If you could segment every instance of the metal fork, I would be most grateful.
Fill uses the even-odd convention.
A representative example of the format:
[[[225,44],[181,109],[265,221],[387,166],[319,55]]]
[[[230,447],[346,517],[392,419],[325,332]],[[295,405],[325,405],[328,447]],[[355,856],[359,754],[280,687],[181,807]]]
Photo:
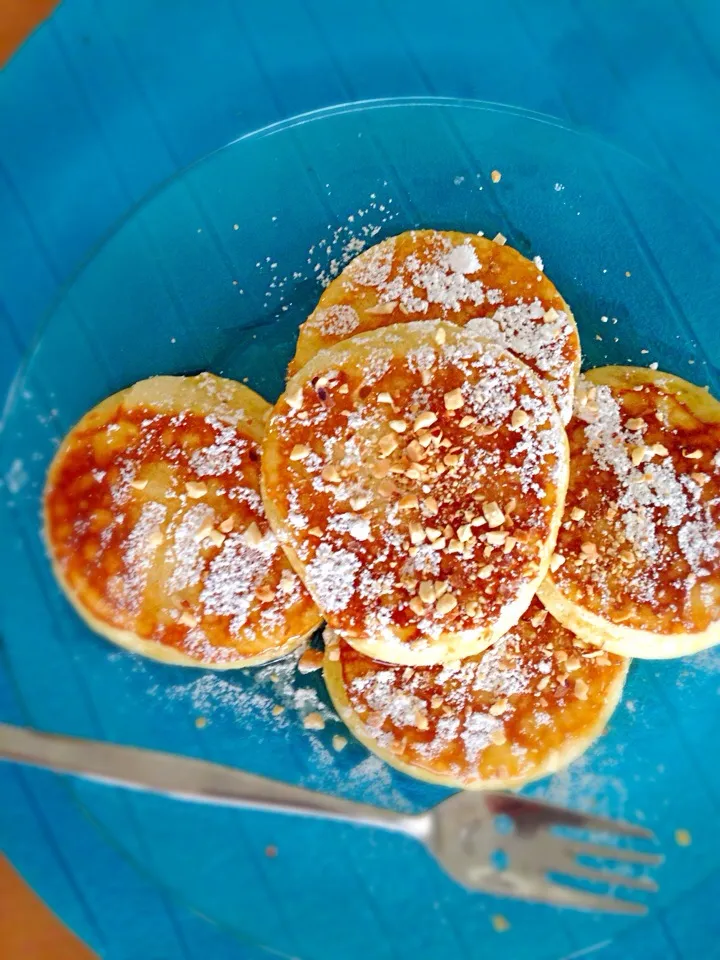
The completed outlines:
[[[0,723],[0,760],[7,760],[127,788],[199,802],[313,816],[382,828],[408,836],[425,845],[451,877],[467,888],[505,896],[577,908],[629,914],[645,914],[644,904],[572,886],[563,881],[576,879],[647,891],[658,889],[648,876],[632,876],[586,865],[578,857],[656,866],[663,858],[657,854],[569,838],[551,832],[556,826],[652,840],[652,832],[640,826],[582,813],[508,793],[460,792],[422,813],[411,815],[356,802],[276,781],[210,762],[166,753],[65,736],[41,733]]]

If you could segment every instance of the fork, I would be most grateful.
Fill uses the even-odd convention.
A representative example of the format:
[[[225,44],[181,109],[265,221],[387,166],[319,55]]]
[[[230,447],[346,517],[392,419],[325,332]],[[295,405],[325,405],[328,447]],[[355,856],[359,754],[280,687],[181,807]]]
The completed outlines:
[[[305,815],[375,827],[403,834],[423,844],[452,878],[470,890],[570,907],[627,914],[642,914],[648,911],[644,904],[568,885],[567,880],[580,880],[653,892],[658,888],[652,879],[589,866],[577,857],[649,866],[661,863],[660,855],[611,844],[600,844],[553,834],[553,828],[572,828],[626,837],[653,839],[652,832],[637,825],[571,810],[522,796],[501,792],[459,792],[420,814],[406,814],[298,787],[204,760],[97,741],[44,733],[0,723],[0,760],[6,760],[126,788],[212,804]]]

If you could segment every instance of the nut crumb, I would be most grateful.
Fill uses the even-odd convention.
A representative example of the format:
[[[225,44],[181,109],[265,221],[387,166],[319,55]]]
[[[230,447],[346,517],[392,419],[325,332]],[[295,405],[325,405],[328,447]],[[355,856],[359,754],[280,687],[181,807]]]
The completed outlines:
[[[305,716],[303,720],[303,725],[305,729],[312,730],[322,730],[325,726],[325,722],[320,713],[313,711]]]
[[[498,183],[501,179],[502,175],[501,172],[496,169],[492,169],[490,176],[493,183]]]
[[[333,749],[337,752],[342,751],[346,746],[348,742],[346,737],[337,734],[332,737],[332,743]]]

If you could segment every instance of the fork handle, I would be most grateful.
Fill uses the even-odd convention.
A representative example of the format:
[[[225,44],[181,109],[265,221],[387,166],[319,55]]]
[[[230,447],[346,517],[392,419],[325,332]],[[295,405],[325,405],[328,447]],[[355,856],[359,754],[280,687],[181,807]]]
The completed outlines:
[[[0,760],[6,760],[134,790],[171,796],[179,799],[218,805],[267,810],[320,817],[379,827],[424,839],[427,816],[413,816],[309,790],[211,762],[167,753],[60,735],[49,734],[0,723]]]

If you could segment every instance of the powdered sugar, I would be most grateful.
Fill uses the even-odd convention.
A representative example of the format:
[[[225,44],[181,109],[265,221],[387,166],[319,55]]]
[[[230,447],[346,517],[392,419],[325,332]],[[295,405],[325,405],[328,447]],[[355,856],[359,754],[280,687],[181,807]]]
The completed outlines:
[[[233,426],[223,423],[215,417],[211,416],[206,418],[206,423],[215,429],[215,438],[211,444],[197,449],[191,455],[189,460],[190,466],[198,476],[218,476],[227,473],[240,466],[248,448],[248,441],[243,437],[239,435]]]
[[[277,542],[274,536],[268,533],[257,546],[248,546],[242,534],[232,534],[226,538],[221,549],[211,561],[200,597],[205,613],[231,617],[229,627],[231,635],[238,637],[247,619],[251,605],[256,602],[256,590],[268,572],[277,549]]]
[[[167,591],[174,594],[198,583],[204,568],[204,561],[201,544],[197,536],[203,526],[212,525],[215,519],[215,511],[207,503],[196,503],[180,516],[179,523],[176,519],[167,531],[173,541],[166,554],[166,560],[171,570],[167,584]]]
[[[342,338],[349,335],[356,329],[360,322],[359,316],[354,308],[348,305],[340,304],[317,310],[311,317],[312,325],[318,327],[323,335]]]
[[[158,530],[166,516],[167,510],[166,505],[153,501],[143,504],[138,517],[123,545],[124,573],[122,579],[122,604],[133,613],[137,613],[140,607],[148,573],[156,548],[150,541],[150,535]]]
[[[329,613],[344,610],[354,593],[357,575],[361,565],[357,556],[345,549],[333,549],[328,543],[322,542],[313,559],[306,569],[306,578],[310,591],[316,598],[321,609]]]

